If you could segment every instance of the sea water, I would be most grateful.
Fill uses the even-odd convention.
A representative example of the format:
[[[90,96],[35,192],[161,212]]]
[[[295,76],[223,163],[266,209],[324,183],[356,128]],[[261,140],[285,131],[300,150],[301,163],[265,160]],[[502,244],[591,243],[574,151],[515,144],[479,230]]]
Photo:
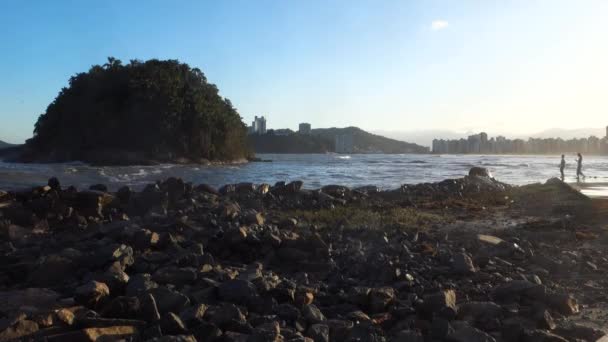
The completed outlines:
[[[105,184],[113,190],[125,185],[140,189],[147,184],[172,176],[197,184],[202,183],[218,186],[230,183],[248,182],[273,184],[278,181],[303,180],[305,188],[318,188],[325,185],[338,184],[352,187],[375,185],[383,189],[397,188],[401,185],[440,181],[445,179],[463,177],[473,165],[488,168],[496,179],[507,183],[519,185],[545,181],[550,178],[559,176],[560,156],[510,155],[417,155],[355,154],[351,155],[331,154],[262,154],[257,157],[273,162],[256,162],[239,165],[217,165],[212,166],[167,164],[152,166],[138,166],[100,167],[79,163],[49,164],[21,164],[0,162],[0,189],[17,189],[46,184],[49,177],[57,176],[63,185],[74,185],[81,188],[100,183]],[[587,175],[586,182],[595,184],[608,183],[608,156],[585,156],[583,172]],[[575,182],[576,163],[574,155],[567,155],[566,181]],[[599,184],[596,189],[604,189]]]

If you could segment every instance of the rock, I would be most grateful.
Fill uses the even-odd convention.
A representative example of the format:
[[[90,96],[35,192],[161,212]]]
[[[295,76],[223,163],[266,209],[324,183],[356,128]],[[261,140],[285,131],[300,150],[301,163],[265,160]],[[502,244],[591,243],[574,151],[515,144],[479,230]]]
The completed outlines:
[[[244,218],[246,223],[251,224],[263,225],[265,221],[264,216],[260,213],[252,209],[245,212]]]
[[[180,312],[188,306],[190,305],[190,301],[188,297],[181,293],[177,291],[171,290],[165,287],[160,287],[149,290],[148,293],[152,294],[156,302],[159,313],[162,315],[169,312]]]
[[[554,321],[552,316],[548,310],[542,310],[536,315],[537,319],[538,323],[537,322],[538,327],[542,329],[553,330],[557,327]]]
[[[62,322],[66,325],[71,326],[74,322],[75,316],[73,312],[68,309],[64,308],[57,310],[55,312],[56,317]]]
[[[134,247],[138,250],[145,250],[151,248],[155,246],[159,243],[160,237],[158,233],[151,231],[147,229],[141,229],[135,233],[133,238],[134,242]]]
[[[140,300],[140,308],[139,317],[144,320],[148,321],[153,322],[160,320],[160,314],[154,297],[151,293],[143,294]]]
[[[256,288],[254,284],[245,280],[235,279],[224,282],[220,285],[218,289],[218,294],[223,300],[239,304],[246,304],[250,302],[253,297],[257,296],[257,292]]]
[[[203,322],[203,318],[208,308],[208,306],[204,304],[200,304],[192,306],[185,309],[184,311],[180,312],[180,317],[184,323],[188,326],[195,326]]]
[[[0,342],[15,340],[27,337],[35,333],[39,330],[38,324],[32,321],[28,320],[19,320],[2,331],[0,331]]]
[[[51,177],[48,181],[48,183],[47,183],[50,188],[57,191],[60,191],[61,189],[60,181],[55,177]]]
[[[555,310],[559,312],[564,315],[573,315],[579,313],[579,307],[577,301],[571,295],[567,294],[559,294],[547,294],[545,302],[551,307]]]
[[[116,341],[136,338],[139,333],[137,328],[133,326],[111,326],[109,327],[86,328],[81,330],[57,334],[46,337],[46,341],[51,342],[74,341]]]
[[[265,341],[274,342],[282,342],[283,340],[280,334],[280,326],[278,322],[274,321],[272,322],[266,323],[255,327],[255,329],[247,341],[250,342],[267,342]]]
[[[472,167],[469,171],[469,176],[474,176],[483,177],[492,178],[492,176],[489,170],[485,168],[479,167]]]
[[[443,290],[438,292],[434,294],[426,295],[423,298],[422,310],[425,314],[429,316],[438,315],[443,317],[452,318],[456,315],[457,310],[456,303],[456,295],[455,291],[450,289],[451,290]]]
[[[126,289],[126,294],[129,296],[136,296],[151,289],[159,287],[157,283],[151,280],[151,274],[137,274],[129,278],[129,279]]]
[[[295,304],[299,306],[311,304],[314,300],[314,296],[313,292],[306,290],[299,290],[295,292],[294,300]]]
[[[175,335],[171,336],[167,336],[157,337],[152,339],[148,339],[147,342],[197,342],[197,340],[195,336],[191,335]]]
[[[110,291],[107,285],[103,283],[95,281],[91,281],[87,283],[77,288],[76,288],[74,297],[75,301],[83,305],[94,308],[103,301],[110,295]]]
[[[302,310],[302,314],[303,316],[308,322],[313,323],[319,323],[325,321],[326,319],[323,313],[313,304],[308,304],[310,305],[304,305],[301,310]]]
[[[308,329],[306,335],[314,340],[314,342],[329,342],[330,338],[329,334],[330,332],[329,328],[327,325],[323,324],[312,324]]]
[[[57,308],[59,305],[58,301],[60,296],[58,293],[49,289],[41,288],[29,288],[21,290],[5,291],[0,292],[0,311],[8,315],[19,312],[29,312],[28,308],[35,309],[32,311],[48,311]]]
[[[482,331],[472,327],[468,326],[463,326],[447,335],[447,340],[454,342],[496,342],[496,340],[490,335]]]
[[[414,331],[408,330],[404,330],[395,334],[389,341],[394,342],[424,342],[424,340],[423,336],[419,333]]]
[[[558,335],[542,330],[536,329],[532,330],[525,330],[519,341],[526,342],[567,342],[568,340]]]
[[[162,317],[160,324],[163,334],[170,335],[178,335],[183,334],[188,332],[185,325],[180,318],[175,313],[169,312]]]
[[[166,284],[170,283],[181,287],[185,284],[189,284],[193,282],[197,279],[197,272],[192,268],[180,268],[173,266],[167,266],[158,269],[153,275],[153,280],[157,282],[162,284]]]
[[[56,254],[52,254],[42,259],[37,269],[30,274],[29,279],[31,285],[43,287],[51,287],[60,285],[74,276],[76,269],[76,265],[68,258]]]
[[[222,331],[214,324],[206,322],[201,322],[199,325],[192,329],[194,335],[198,341],[215,341],[219,339],[222,335]]]
[[[205,315],[208,320],[212,323],[217,325],[221,327],[232,322],[245,322],[246,318],[239,308],[233,304],[224,304],[218,307],[209,307]]]
[[[504,283],[494,288],[492,296],[497,299],[506,299],[511,298],[516,296],[527,295],[533,294],[543,287],[541,286],[526,280],[512,280],[512,281]]]
[[[461,320],[470,321],[474,322],[482,320],[490,320],[501,317],[502,312],[502,308],[497,304],[493,302],[467,302],[469,303],[464,303],[458,306],[458,318]]]
[[[476,269],[471,258],[467,254],[463,253],[459,253],[454,256],[452,266],[455,273],[462,274],[468,274],[475,273]]]
[[[569,323],[555,329],[554,333],[565,338],[569,340],[579,340],[596,341],[603,337],[606,334],[601,330],[575,323]]]
[[[394,301],[395,297],[395,290],[391,287],[385,287],[381,288],[376,288],[371,290],[369,294],[369,305],[371,313],[375,313],[384,312],[386,308],[390,303]]]

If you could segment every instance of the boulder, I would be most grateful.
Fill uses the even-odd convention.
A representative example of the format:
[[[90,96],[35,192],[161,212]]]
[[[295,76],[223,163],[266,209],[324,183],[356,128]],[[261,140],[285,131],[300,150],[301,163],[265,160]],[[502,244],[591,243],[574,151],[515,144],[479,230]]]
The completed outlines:
[[[74,297],[75,301],[83,305],[94,308],[100,303],[104,301],[110,294],[110,290],[106,284],[100,282],[94,281],[89,281],[89,282],[77,288],[76,288]]]
[[[473,176],[482,177],[492,178],[492,176],[490,172],[487,168],[479,167],[472,167],[469,171],[469,176]]]
[[[253,297],[257,296],[257,290],[254,284],[248,281],[239,279],[233,279],[235,280],[230,280],[223,283],[219,286],[218,291],[219,297],[223,300],[239,304],[246,304],[250,302]]]

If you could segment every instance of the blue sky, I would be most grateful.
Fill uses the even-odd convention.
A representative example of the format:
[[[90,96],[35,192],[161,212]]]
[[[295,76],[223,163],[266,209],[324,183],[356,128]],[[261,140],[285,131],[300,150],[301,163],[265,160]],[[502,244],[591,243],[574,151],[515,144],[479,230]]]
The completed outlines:
[[[130,59],[171,58],[199,67],[236,107],[248,124],[255,115],[265,115],[271,128],[296,127],[299,122],[309,122],[315,127],[356,125],[368,130],[415,131],[433,129],[460,131],[481,130],[509,134],[531,133],[548,128],[604,127],[608,122],[608,98],[606,94],[608,75],[608,1],[523,0],[517,1],[387,1],[269,1],[4,1],[0,2],[0,139],[18,143],[31,136],[34,123],[71,75],[86,70],[93,64],[103,64],[109,55],[125,61]]]

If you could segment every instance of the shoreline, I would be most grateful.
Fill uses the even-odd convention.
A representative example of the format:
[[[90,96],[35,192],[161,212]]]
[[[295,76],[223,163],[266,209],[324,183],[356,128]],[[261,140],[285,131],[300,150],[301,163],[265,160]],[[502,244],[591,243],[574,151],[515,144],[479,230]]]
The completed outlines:
[[[485,340],[518,341],[553,337],[594,341],[607,334],[608,301],[605,296],[608,282],[598,275],[608,270],[608,261],[603,257],[608,243],[605,214],[608,209],[607,201],[590,199],[559,180],[524,186],[511,186],[481,175],[407,186],[383,192],[374,187],[354,189],[336,185],[305,191],[300,181],[272,185],[234,184],[216,189],[205,184],[191,185],[173,177],[134,192],[125,187],[109,194],[101,184],[87,191],[62,186],[57,179],[50,179],[48,185],[21,192],[0,193],[0,314],[9,320],[0,337],[45,339],[57,342],[95,330],[107,339],[127,337],[143,341],[164,337],[168,341],[264,341],[359,340],[392,341],[433,339],[455,341]]]

